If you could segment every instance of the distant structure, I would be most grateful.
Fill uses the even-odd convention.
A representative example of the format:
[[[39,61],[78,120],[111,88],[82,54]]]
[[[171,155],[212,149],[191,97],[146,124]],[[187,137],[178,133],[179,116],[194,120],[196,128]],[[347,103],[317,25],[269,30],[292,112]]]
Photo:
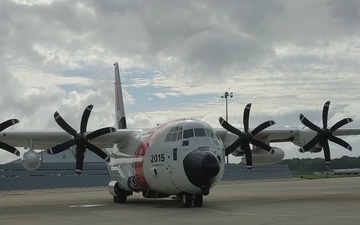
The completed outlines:
[[[360,168],[352,168],[348,169],[334,169],[330,170],[329,174],[334,175],[359,175],[360,173]]]

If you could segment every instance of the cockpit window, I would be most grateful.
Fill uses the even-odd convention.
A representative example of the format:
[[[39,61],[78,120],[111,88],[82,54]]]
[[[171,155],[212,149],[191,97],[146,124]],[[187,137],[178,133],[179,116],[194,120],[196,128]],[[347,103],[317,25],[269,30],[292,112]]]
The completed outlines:
[[[198,137],[206,137],[206,134],[204,129],[202,128],[196,128],[194,129],[195,133],[195,136]]]
[[[167,135],[165,139],[165,142],[171,142],[179,140],[183,139],[182,138],[182,132],[183,128],[179,126],[175,126],[177,127],[172,127]]]
[[[178,141],[184,139],[188,139],[194,137],[209,137],[213,139],[214,143],[218,145],[218,140],[220,140],[220,138],[217,133],[216,133],[212,130],[208,128],[201,128],[187,129],[183,131],[183,127],[181,126],[177,126],[171,128],[165,138],[165,142],[171,142]]]
[[[172,135],[170,141],[176,141],[177,139],[178,134],[179,133],[176,132],[172,133]]]
[[[186,129],[188,130],[184,130],[184,134],[183,137],[185,138],[189,138],[194,137],[194,134],[193,129]]]
[[[165,142],[169,142],[171,138],[172,134],[173,133],[168,133],[165,139]]]
[[[177,140],[181,140],[182,138],[182,132],[178,132]]]
[[[205,129],[206,135],[207,136],[213,138],[213,132],[209,129]]]

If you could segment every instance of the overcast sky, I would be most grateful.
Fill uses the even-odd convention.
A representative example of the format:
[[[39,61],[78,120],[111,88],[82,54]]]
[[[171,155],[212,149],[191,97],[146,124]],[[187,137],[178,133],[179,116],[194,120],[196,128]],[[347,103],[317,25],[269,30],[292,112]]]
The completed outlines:
[[[330,99],[329,126],[346,117],[352,117],[355,121],[345,127],[360,127],[360,1],[345,0],[339,1],[312,0],[246,1],[237,0],[227,1],[130,1],[20,0],[0,0],[0,93],[1,121],[17,117],[21,122],[10,129],[59,129],[52,116],[56,109],[73,127],[78,127],[83,110],[89,104],[95,104],[89,123],[90,128],[112,125],[114,120],[113,62],[119,62],[122,79],[128,125],[132,128],[146,128],[177,118],[195,118],[203,120],[218,128],[218,116],[225,116],[225,100],[219,97],[229,90],[235,94],[229,101],[229,122],[241,128],[243,108],[249,102],[253,103],[250,124],[253,128],[265,120],[274,119],[277,123],[274,127],[303,127],[299,120],[299,114],[303,113],[316,124],[321,125],[321,112],[324,102]],[[353,153],[331,144],[333,157],[360,156],[360,137],[345,138],[353,147]],[[297,153],[298,147],[291,144],[278,144],[285,150],[286,158],[299,157],[322,157],[322,154]],[[0,153],[2,159],[12,157],[7,153]]]

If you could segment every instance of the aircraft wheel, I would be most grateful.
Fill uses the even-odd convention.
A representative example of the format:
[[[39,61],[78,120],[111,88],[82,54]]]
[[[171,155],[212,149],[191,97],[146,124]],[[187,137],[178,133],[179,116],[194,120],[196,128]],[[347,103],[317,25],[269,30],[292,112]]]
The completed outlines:
[[[196,194],[194,200],[194,206],[197,207],[202,207],[203,203],[203,195],[201,194]]]
[[[122,194],[119,196],[113,196],[113,198],[114,202],[119,203],[126,203],[127,201],[127,195]]]
[[[126,191],[122,190],[119,186],[116,186],[115,191],[117,195],[118,196],[113,196],[113,198],[114,202],[119,203],[126,203],[127,199],[127,195],[128,196]]]
[[[187,208],[191,207],[193,199],[192,200],[192,195],[187,193],[184,193],[182,197],[182,202],[184,207]]]

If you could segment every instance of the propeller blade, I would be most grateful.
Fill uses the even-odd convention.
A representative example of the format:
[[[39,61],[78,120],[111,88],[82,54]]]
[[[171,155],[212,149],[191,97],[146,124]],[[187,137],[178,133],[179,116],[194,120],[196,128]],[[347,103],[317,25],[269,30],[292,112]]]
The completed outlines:
[[[251,133],[254,137],[256,135],[261,131],[275,124],[275,122],[271,120],[269,121],[267,121],[263,123],[258,126],[252,131],[251,132]]]
[[[63,143],[50,148],[46,149],[46,152],[49,154],[56,154],[61,152],[70,148],[74,145],[75,145],[75,141],[72,139]]]
[[[328,114],[330,103],[330,101],[327,101],[324,105],[322,114],[323,126],[325,128],[327,128]]]
[[[324,155],[325,161],[325,166],[328,167],[330,166],[330,161],[331,159],[330,154],[330,150],[328,141],[326,140],[327,141],[323,141],[322,140],[321,145],[323,148]]]
[[[317,132],[321,132],[321,129],[310,121],[302,114],[300,114],[300,119],[303,124],[312,130],[316,131]]]
[[[335,136],[332,136],[328,139],[331,141],[351,151],[352,151],[352,149],[351,145],[346,142],[343,140]]]
[[[249,116],[251,108],[251,105],[253,104],[249,103],[248,103],[245,108],[244,110],[243,119],[244,126],[244,130],[246,133],[249,129]]]
[[[20,152],[14,147],[5,143],[1,142],[0,143],[0,148],[6,150],[4,151],[8,151],[8,152],[18,156],[20,156]]]
[[[237,140],[225,149],[225,154],[226,156],[230,154],[234,151],[239,147],[240,147],[241,142],[240,141],[238,138]]]
[[[271,153],[272,155],[275,152],[273,148],[267,144],[258,140],[254,139],[250,142],[254,145]]]
[[[20,122],[18,121],[20,120],[14,119],[10,119],[0,124],[0,132],[13,125]]]
[[[324,105],[322,115],[323,125],[322,129],[318,127],[311,122],[302,114],[300,114],[300,118],[301,122],[312,130],[316,131],[317,135],[309,142],[301,148],[299,150],[300,152],[304,152],[308,151],[318,143],[323,148],[325,160],[325,166],[329,168],[331,158],[330,153],[329,140],[351,151],[352,147],[346,142],[338,137],[334,136],[333,132],[334,132],[341,127],[353,121],[351,118],[346,118],[341,120],[334,125],[329,129],[327,127],[328,116],[330,101],[327,101]]]
[[[82,116],[80,128],[80,133],[84,134],[85,133],[86,133],[87,124],[89,119],[90,114],[93,108],[93,105],[89,105],[84,111]]]
[[[87,148],[93,152],[101,158],[105,160],[108,164],[110,161],[110,157],[106,153],[96,146],[90,143],[87,143]]]
[[[70,126],[60,115],[57,111],[54,114],[54,116],[55,120],[60,127],[68,133],[74,136],[77,134],[77,131]]]
[[[353,120],[350,118],[345,118],[338,122],[329,129],[333,132],[340,128],[341,127],[347,124],[348,123],[352,122]]]
[[[95,138],[106,134],[111,133],[116,131],[116,129],[112,127],[106,127],[104,128],[99,129],[95,131],[94,131],[87,135],[88,139],[91,140]]]
[[[252,155],[251,150],[249,145],[244,145],[246,146],[242,146],[243,151],[244,149],[246,161],[247,166],[247,170],[250,171],[252,168]]]
[[[77,146],[76,153],[76,174],[79,175],[82,173],[83,168],[84,154],[86,149],[78,147]]]
[[[318,143],[319,141],[318,142],[318,138],[316,135],[311,141],[306,144],[301,148],[298,150],[301,152],[306,152],[308,151]]]
[[[219,119],[220,124],[224,127],[223,128],[232,133],[240,136],[243,133],[238,129],[236,128],[231,125],[225,120],[221,117]]]

